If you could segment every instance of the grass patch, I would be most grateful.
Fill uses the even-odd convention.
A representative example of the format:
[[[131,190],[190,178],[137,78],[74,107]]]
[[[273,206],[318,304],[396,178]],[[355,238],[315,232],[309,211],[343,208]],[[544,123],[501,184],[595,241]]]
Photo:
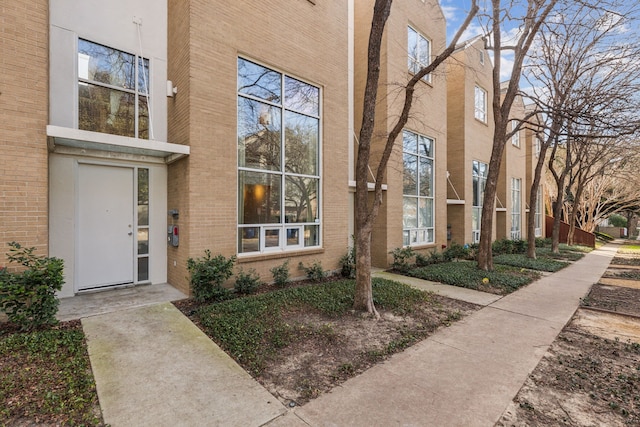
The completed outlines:
[[[560,254],[553,254],[551,248],[536,248],[536,253],[538,257],[543,258],[571,261],[577,261],[584,257],[585,253],[581,251],[574,251],[565,246],[565,248],[560,247]]]
[[[21,425],[26,421],[37,423],[44,421],[49,425],[102,425],[95,385],[86,348],[84,334],[79,322],[70,326],[65,324],[49,329],[25,333],[12,333],[0,336],[0,425],[12,425],[15,421]]]
[[[335,318],[350,314],[353,303],[354,280],[342,280],[324,284],[279,290],[272,292],[223,302],[202,307],[195,313],[197,319],[207,334],[211,337],[238,362],[255,375],[259,375],[263,369],[267,360],[302,334],[326,334],[326,331],[316,331],[311,329],[301,330],[299,325],[285,321],[284,314],[294,312],[314,312],[329,318]],[[430,299],[428,294],[399,283],[381,279],[373,279],[374,300],[378,308],[387,310],[400,314],[410,312],[418,305]]]
[[[499,255],[494,257],[494,263],[540,271],[555,272],[569,265],[569,262],[560,261],[550,258],[542,257],[535,259],[528,258],[526,255],[518,254],[506,254],[504,255]]]
[[[619,250],[619,253],[634,254],[640,254],[640,245],[636,243],[630,243],[624,242],[626,243],[622,245]]]
[[[459,262],[455,262],[436,264],[411,270],[408,275],[427,280],[435,281],[451,285],[457,286],[499,294],[507,294],[512,292],[523,286],[528,284],[539,277],[539,273],[528,271],[522,271],[517,268],[501,265],[495,265],[495,270],[491,272],[479,271],[475,262],[463,261]]]

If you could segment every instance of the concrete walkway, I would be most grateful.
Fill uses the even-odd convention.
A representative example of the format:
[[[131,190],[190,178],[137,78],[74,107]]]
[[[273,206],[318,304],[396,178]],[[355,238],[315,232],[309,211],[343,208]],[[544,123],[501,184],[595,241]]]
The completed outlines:
[[[283,406],[172,305],[167,303],[115,311],[82,319],[105,422],[114,426],[327,426],[493,426],[563,327],[570,319],[583,296],[605,271],[619,245],[610,244],[587,255],[581,260],[559,272],[542,278],[516,293],[502,297],[421,281],[414,282],[414,286],[484,305],[482,309],[355,378],[304,406],[290,410]],[[378,277],[395,278],[384,273],[376,273]]]
[[[87,338],[89,354],[105,423],[113,427],[126,426],[259,426],[285,413],[286,409],[270,394],[170,303],[159,304],[130,309],[84,318],[82,324]]]
[[[270,423],[269,427],[302,426],[493,426],[561,330],[570,319],[579,304],[579,300],[600,277],[617,251],[618,245],[611,244],[588,254],[581,260],[555,274],[544,277],[519,291],[504,297],[379,365],[352,379],[330,392]]]

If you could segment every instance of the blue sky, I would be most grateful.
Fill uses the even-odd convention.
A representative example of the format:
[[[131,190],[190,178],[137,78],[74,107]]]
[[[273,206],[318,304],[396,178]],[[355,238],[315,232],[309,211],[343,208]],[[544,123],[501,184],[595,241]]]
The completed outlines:
[[[440,4],[447,21],[447,39],[450,40],[463,22],[469,11],[471,6],[471,0],[440,0]],[[464,41],[484,33],[480,20],[476,14],[476,19],[471,23],[463,35],[460,41]],[[513,62],[512,60],[513,54],[509,51],[502,55],[501,79],[505,80],[509,79]],[[486,14],[485,7],[490,7],[491,3],[490,0],[477,0],[480,7],[479,14]],[[516,35],[517,28],[508,25],[508,22],[505,29],[508,33],[503,35],[503,38]],[[482,20],[486,25],[487,19]]]

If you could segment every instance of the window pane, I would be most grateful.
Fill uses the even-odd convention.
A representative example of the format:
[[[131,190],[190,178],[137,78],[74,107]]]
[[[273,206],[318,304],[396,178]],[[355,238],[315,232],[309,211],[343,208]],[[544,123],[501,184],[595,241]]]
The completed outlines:
[[[269,229],[265,230],[265,247],[268,248],[279,247],[280,245],[280,230],[278,229]]]
[[[417,198],[405,197],[403,199],[403,228],[413,228],[417,227]]]
[[[287,111],[285,114],[285,172],[312,175],[318,175],[318,151],[319,129],[319,123],[318,119]]]
[[[138,218],[138,226],[145,226],[149,225],[148,205],[149,203],[149,170],[145,168],[138,168],[138,200],[137,204]]]
[[[138,246],[138,254],[140,255],[149,253],[149,228],[142,228],[138,230],[137,234]]]
[[[281,179],[280,175],[243,171],[239,171],[239,224],[257,224],[280,223],[280,216],[281,208],[280,204],[281,184]]]
[[[429,53],[430,49],[429,48],[429,43],[426,39],[419,35],[418,42],[418,49],[419,57],[417,58],[422,68],[426,66],[430,63]]]
[[[480,230],[480,226],[481,210],[483,208],[475,207],[473,208],[472,209],[472,230]]]
[[[479,179],[478,177],[475,173],[472,178],[473,194],[472,206],[480,206],[480,194]]]
[[[135,56],[108,47],[93,43],[80,39],[78,42],[78,72],[79,78],[107,84],[128,89],[135,90]]]
[[[80,82],[78,94],[79,98],[79,129],[124,136],[135,137],[135,94],[111,89]]]
[[[306,225],[304,233],[304,246],[307,247],[315,246],[319,246],[319,226],[311,225]]]
[[[318,88],[287,76],[285,78],[285,108],[295,110],[299,112],[315,116],[319,115],[319,90]]]
[[[410,245],[410,234],[409,230],[403,230],[403,245],[406,246]]]
[[[139,101],[138,104],[138,138],[147,139],[149,138],[149,118],[148,105],[147,98],[143,96],[138,96]]]
[[[433,196],[433,190],[432,186],[433,180],[433,160],[421,157],[420,160],[420,196]]]
[[[287,246],[297,246],[301,244],[300,239],[301,235],[300,230],[299,228],[288,228],[286,232]]]
[[[146,95],[150,93],[149,67],[149,60],[138,57],[138,91]]]
[[[417,193],[418,172],[417,167],[417,163],[418,157],[414,155],[404,153],[403,158],[404,167],[403,182],[403,195],[416,195]]]
[[[285,179],[286,183],[285,202],[285,222],[290,223],[315,222],[318,217],[318,190],[319,180],[317,179],[294,176],[287,176]]]
[[[280,170],[281,154],[281,109],[242,97],[238,97],[238,166],[269,170]]]
[[[418,152],[417,147],[417,135],[407,131],[403,131],[403,149],[405,152],[416,153]]]
[[[417,49],[418,47],[418,42],[417,40],[418,36],[416,32],[412,28],[408,27],[408,43],[407,47],[408,51],[408,67],[409,71],[413,73],[417,72],[417,66],[416,62],[418,55]]]
[[[281,95],[282,89],[281,74],[267,68],[261,66],[249,61],[239,58],[238,61],[238,92],[254,96],[277,104],[281,104]]]
[[[428,157],[433,157],[432,150],[432,145],[433,141],[430,139],[420,135],[419,139],[419,143],[420,145],[419,150],[419,154]]]
[[[419,201],[419,216],[418,227],[422,228],[427,227],[433,227],[433,200],[429,199],[421,198]]]
[[[142,258],[138,258],[138,281],[144,281],[149,280],[149,258],[147,257],[140,257]]]
[[[238,249],[240,253],[255,252],[260,250],[260,227],[245,227],[239,229],[238,244]]]

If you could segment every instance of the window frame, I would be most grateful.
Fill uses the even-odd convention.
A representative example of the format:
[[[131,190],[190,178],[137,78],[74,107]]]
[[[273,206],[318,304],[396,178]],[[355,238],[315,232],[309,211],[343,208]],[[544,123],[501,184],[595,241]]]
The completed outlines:
[[[238,85],[236,92],[237,117],[236,127],[237,137],[236,142],[238,159],[236,165],[238,179],[237,214],[237,252],[239,256],[246,256],[318,249],[322,244],[322,87],[249,58],[237,55],[236,60]],[[270,115],[272,108],[279,111],[278,121],[279,127],[279,143],[278,161],[277,168],[261,167],[246,163],[247,157],[241,158],[240,112],[239,104],[241,99],[268,107]],[[247,174],[253,174],[272,178],[277,177],[278,205],[279,212],[277,221],[250,223],[244,223],[241,216],[246,206],[243,191],[240,187]],[[316,134],[314,167],[315,173],[299,173],[287,169],[287,113],[316,121]],[[279,76],[279,98],[274,102],[258,95],[241,92],[239,85],[240,77],[239,61],[245,61]],[[313,220],[289,222],[287,212],[287,185],[293,177],[315,183],[315,210],[310,206],[306,207],[316,214]],[[294,81],[314,89],[317,95],[316,114],[286,105],[287,83]],[[252,236],[257,231],[258,243],[250,246],[256,250],[245,250],[244,229],[253,229]],[[269,245],[268,233],[278,230],[277,245]],[[263,122],[263,115],[261,111],[258,118],[261,125]],[[274,117],[270,116],[264,120],[270,120]],[[310,241],[316,244],[306,244]]]
[[[542,185],[539,185],[536,197],[536,203],[534,217],[534,233],[535,237],[542,237],[543,205],[542,203],[543,199],[543,189]]]
[[[522,179],[513,177],[511,179],[511,240],[520,240],[522,231]]]
[[[410,25],[407,25],[407,47],[408,67],[408,71],[412,74],[416,74],[418,70],[427,66],[432,62],[432,40]],[[428,61],[426,64],[420,61],[421,53],[418,49],[420,45],[420,39],[427,43],[428,51],[427,55]],[[415,48],[417,57],[413,57],[411,54],[411,48],[409,44],[410,39],[409,35],[412,30],[416,36],[416,44]],[[431,74],[426,74],[421,80],[427,83],[431,84],[432,82]],[[418,69],[411,69],[413,64]]]
[[[76,50],[76,54],[77,66],[75,67],[77,86],[93,86],[134,96],[134,124],[133,135],[124,135],[92,129],[88,129],[82,128],[80,122],[81,108],[79,90],[77,93],[76,101],[78,116],[78,129],[108,134],[149,140],[152,136],[151,108],[152,109],[150,89],[151,83],[151,60],[136,53],[132,53],[84,38],[78,36]],[[80,71],[81,64],[80,55],[88,56],[80,51],[82,42],[88,43],[92,45],[108,49],[133,58],[133,74],[134,87],[131,88],[115,85],[86,77],[82,77]],[[140,124],[141,102],[141,96],[146,100],[147,121],[148,123],[146,136],[141,136]],[[146,69],[146,73],[140,73],[141,68]],[[142,86],[140,79],[143,79]]]
[[[481,228],[482,211],[484,200],[484,195],[488,173],[488,164],[474,159],[472,163],[472,227],[471,225],[472,234],[471,243],[479,243]],[[484,169],[484,174],[479,173]],[[474,222],[476,223],[477,227],[474,227]]]
[[[520,130],[514,131],[518,128],[519,124],[519,121],[512,118],[511,123],[511,131],[514,132],[511,138],[511,142],[514,147],[520,148]]]
[[[435,197],[436,193],[435,176],[435,147],[436,139],[424,135],[404,128],[403,133],[403,145],[402,149],[403,161],[403,178],[406,174],[404,159],[408,156],[414,157],[416,166],[415,175],[417,179],[415,183],[415,194],[405,194],[404,183],[402,192],[403,200],[403,219],[402,223],[403,243],[405,247],[430,245],[435,244],[435,225],[436,221],[435,210]],[[430,176],[426,178],[430,181],[429,195],[421,195],[422,184],[421,179],[420,166],[424,161],[425,166],[430,164]],[[405,209],[408,200],[415,201],[415,227],[405,226],[405,219],[407,215]],[[431,210],[425,212],[425,220],[431,218],[431,225],[420,226],[420,212],[421,200],[428,210],[429,205]],[[409,151],[405,150],[404,141],[407,135],[416,139],[416,151]],[[421,138],[429,142],[430,149],[428,154],[421,153]]]
[[[481,122],[486,124],[488,119],[487,104],[487,100],[488,94],[486,90],[477,84],[474,87],[474,115],[475,119]],[[483,95],[482,106],[479,105],[479,101],[478,97],[479,93]]]

